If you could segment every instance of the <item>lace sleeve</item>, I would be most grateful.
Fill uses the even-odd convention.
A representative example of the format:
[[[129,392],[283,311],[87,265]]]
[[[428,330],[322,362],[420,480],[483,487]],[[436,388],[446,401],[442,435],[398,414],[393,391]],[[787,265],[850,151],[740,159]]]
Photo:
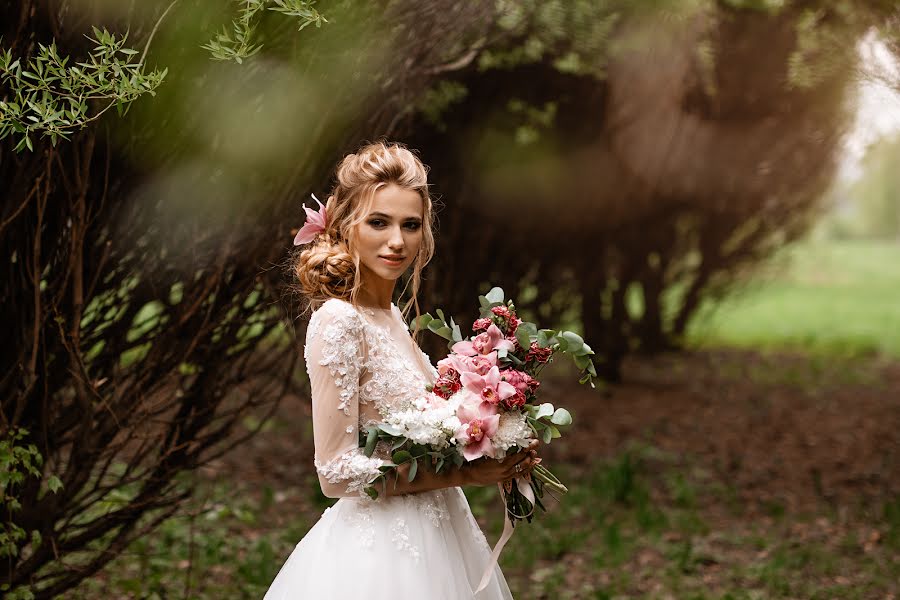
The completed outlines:
[[[349,303],[331,299],[313,314],[307,332],[305,355],[312,393],[313,430],[315,447],[315,464],[323,494],[332,498],[363,494],[364,488],[380,474],[379,467],[384,463],[380,459],[366,457],[358,446],[359,407],[358,402],[359,384],[366,353],[361,317]]]

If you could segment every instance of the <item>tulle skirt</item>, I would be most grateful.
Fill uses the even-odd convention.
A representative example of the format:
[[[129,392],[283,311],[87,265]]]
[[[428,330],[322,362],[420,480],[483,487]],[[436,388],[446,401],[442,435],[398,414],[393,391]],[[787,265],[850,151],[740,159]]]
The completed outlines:
[[[297,545],[270,586],[263,600],[349,600],[354,599],[377,600],[511,600],[512,596],[499,567],[495,566],[487,587],[476,595],[475,591],[490,559],[489,546],[470,509],[460,488],[449,488],[418,494],[384,498],[372,501],[367,498],[343,498],[325,512],[317,523]]]

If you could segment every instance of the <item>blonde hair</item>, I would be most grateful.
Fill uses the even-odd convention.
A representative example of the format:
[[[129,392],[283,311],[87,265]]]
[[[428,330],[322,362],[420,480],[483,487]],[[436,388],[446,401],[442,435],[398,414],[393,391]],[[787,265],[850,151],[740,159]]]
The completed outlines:
[[[403,310],[405,318],[413,306],[417,317],[420,313],[417,298],[421,282],[421,272],[433,256],[434,248],[432,202],[428,191],[427,168],[416,155],[400,143],[380,141],[363,146],[356,153],[347,155],[338,165],[335,175],[336,182],[325,204],[328,217],[328,227],[292,258],[292,269],[298,281],[301,294],[308,300],[310,308],[314,309],[330,298],[344,299],[356,305],[361,284],[359,255],[356,251],[356,230],[370,212],[376,191],[386,185],[394,184],[404,189],[417,192],[423,200],[422,243],[414,261],[412,274],[401,293],[401,297],[409,289],[410,297]]]

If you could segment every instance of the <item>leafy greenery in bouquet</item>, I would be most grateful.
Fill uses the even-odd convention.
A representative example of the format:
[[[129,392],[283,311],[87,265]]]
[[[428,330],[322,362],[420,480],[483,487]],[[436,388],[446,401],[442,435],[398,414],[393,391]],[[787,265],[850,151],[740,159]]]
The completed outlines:
[[[561,436],[560,427],[571,424],[573,418],[565,408],[556,408],[550,403],[537,403],[540,372],[559,354],[569,354],[581,372],[579,382],[592,384],[596,373],[591,357],[594,353],[579,335],[570,331],[544,329],[518,318],[513,300],[505,300],[503,289],[494,286],[486,295],[479,296],[480,315],[473,325],[473,338],[463,338],[459,327],[451,317],[448,321],[441,309],[422,315],[409,327],[428,330],[448,340],[452,353],[438,364],[439,377],[416,407],[361,432],[360,444],[367,456],[372,456],[379,442],[389,444],[391,460],[381,467],[382,475],[365,490],[371,497],[378,498],[378,485],[387,485],[389,477],[399,478],[397,467],[409,463],[407,478],[413,482],[422,464],[438,473],[452,466],[460,469],[466,462],[483,456],[500,459],[521,450],[534,438],[547,443]],[[542,500],[546,491],[565,493],[568,489],[545,467],[538,463],[531,472],[502,484],[508,515],[514,521],[531,520],[536,508],[545,510]]]

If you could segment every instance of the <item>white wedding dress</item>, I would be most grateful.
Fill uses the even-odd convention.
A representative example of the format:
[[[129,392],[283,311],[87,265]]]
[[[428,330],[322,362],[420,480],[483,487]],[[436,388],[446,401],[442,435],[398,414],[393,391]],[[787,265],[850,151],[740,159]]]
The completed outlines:
[[[338,499],[297,545],[268,589],[264,600],[383,600],[504,600],[513,598],[499,568],[495,566],[486,589],[474,593],[490,560],[490,548],[471,512],[461,488],[449,488],[424,493],[371,499],[362,491],[379,473],[378,468],[389,455],[389,449],[380,445],[370,459],[359,449],[359,428],[382,419],[393,411],[408,409],[426,392],[425,386],[437,376],[433,366],[411,339],[398,308],[384,309],[356,308],[346,301],[331,299],[313,313],[307,332],[305,354],[312,392],[315,465],[324,494]]]

